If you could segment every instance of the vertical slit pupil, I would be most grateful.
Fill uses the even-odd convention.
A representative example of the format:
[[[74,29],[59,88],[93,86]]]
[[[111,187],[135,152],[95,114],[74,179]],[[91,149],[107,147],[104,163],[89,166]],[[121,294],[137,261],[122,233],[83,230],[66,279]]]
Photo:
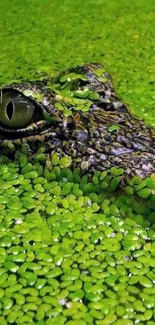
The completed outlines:
[[[9,102],[6,106],[6,114],[9,120],[13,119],[12,118],[14,107],[12,99],[10,102],[9,100]]]

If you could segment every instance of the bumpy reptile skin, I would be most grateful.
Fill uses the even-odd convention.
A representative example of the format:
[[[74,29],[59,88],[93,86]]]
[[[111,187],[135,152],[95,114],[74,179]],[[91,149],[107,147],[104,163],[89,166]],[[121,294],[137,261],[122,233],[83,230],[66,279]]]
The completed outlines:
[[[78,86],[89,88],[99,94],[99,100],[92,100],[92,104],[89,111],[80,111],[72,109],[73,115],[67,117],[60,111],[55,106],[59,96],[47,87],[47,81],[37,82],[23,82],[20,84],[14,84],[3,87],[6,89],[13,89],[25,94],[25,91],[29,91],[29,97],[35,104],[37,108],[45,109],[55,120],[54,124],[49,125],[42,120],[34,123],[28,128],[24,130],[6,131],[0,125],[0,143],[4,144],[8,139],[16,143],[20,142],[28,142],[33,150],[33,142],[39,143],[43,142],[47,152],[54,151],[58,152],[62,155],[68,155],[72,157],[73,167],[79,167],[83,169],[94,170],[105,170],[114,166],[123,167],[126,174],[131,176],[137,174],[143,177],[155,172],[155,132],[141,120],[131,114],[128,109],[118,98],[114,90],[110,76],[105,71],[102,76],[108,80],[104,82],[101,78],[97,76],[96,71],[102,66],[93,65],[86,65],[72,69],[67,72],[79,73],[87,77],[87,81],[81,81]],[[117,125],[117,130],[109,131],[110,125]],[[40,102],[31,93],[31,91],[40,96]]]

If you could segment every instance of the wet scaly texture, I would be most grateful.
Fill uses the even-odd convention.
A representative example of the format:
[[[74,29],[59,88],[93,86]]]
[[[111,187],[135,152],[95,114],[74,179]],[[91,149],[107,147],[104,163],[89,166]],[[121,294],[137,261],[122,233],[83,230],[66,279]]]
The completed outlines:
[[[84,170],[99,170],[103,171],[113,167],[121,167],[125,171],[124,175],[129,176],[138,175],[144,177],[154,173],[154,155],[155,151],[154,140],[155,133],[146,123],[132,115],[127,107],[117,97],[109,74],[99,65],[92,64],[75,68],[61,74],[58,78],[52,79],[45,79],[39,82],[23,82],[19,84],[13,84],[5,86],[2,90],[2,94],[9,90],[19,92],[32,101],[35,107],[37,117],[34,117],[31,124],[25,128],[6,128],[1,123],[0,128],[1,144],[5,146],[8,140],[15,143],[24,142],[28,142],[32,151],[36,150],[36,145],[43,141],[46,153],[56,152],[61,156],[67,155],[71,157],[73,167],[79,167]]]

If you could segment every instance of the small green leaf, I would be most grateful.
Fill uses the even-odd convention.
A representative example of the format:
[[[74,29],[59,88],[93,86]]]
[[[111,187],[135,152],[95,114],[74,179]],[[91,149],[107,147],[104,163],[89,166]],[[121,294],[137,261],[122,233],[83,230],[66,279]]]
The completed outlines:
[[[35,98],[38,102],[42,102],[43,98],[43,95],[35,92],[31,90],[27,89],[29,90],[24,90],[23,92],[24,96],[29,97]]]
[[[91,93],[90,91],[89,98],[91,100],[98,100],[100,97],[98,93],[92,91]]]
[[[64,110],[64,115],[67,116],[72,116],[72,111],[70,109],[66,108]]]
[[[92,103],[87,101],[88,102],[82,103],[74,107],[74,110],[78,111],[82,110],[80,111],[89,111],[90,109],[90,107]]]
[[[74,73],[70,73],[68,74],[67,74],[63,76],[60,78],[60,82],[63,83],[67,81],[67,82],[71,82],[79,80],[79,79],[83,81],[87,81],[87,77],[86,77],[83,75]]]
[[[42,102],[43,99],[43,95],[41,94],[35,94],[34,97],[38,102]]]
[[[73,92],[74,96],[80,98],[85,99],[86,97],[87,99],[90,93],[90,89],[88,88],[86,88],[82,90],[77,90]]]
[[[109,80],[105,77],[99,77],[98,80],[103,83],[105,83]]]
[[[59,88],[60,86],[60,84],[54,84],[50,82],[48,82],[47,85],[47,89],[49,89],[56,93],[56,94],[60,94]]]
[[[34,92],[33,91],[28,89],[29,90],[24,90],[23,92],[24,96],[28,97],[32,96],[33,97],[34,96]]]
[[[121,128],[120,127],[119,125],[110,125],[108,128],[109,133],[110,132],[117,131]]]
[[[98,68],[95,72],[95,74],[99,77],[103,75],[106,71],[103,67],[102,68]]]
[[[55,121],[55,117],[51,116],[51,115],[44,111],[43,114],[45,121],[49,122],[50,123]]]
[[[56,108],[60,111],[63,111],[64,109],[64,107],[62,103],[58,102],[55,104]]]

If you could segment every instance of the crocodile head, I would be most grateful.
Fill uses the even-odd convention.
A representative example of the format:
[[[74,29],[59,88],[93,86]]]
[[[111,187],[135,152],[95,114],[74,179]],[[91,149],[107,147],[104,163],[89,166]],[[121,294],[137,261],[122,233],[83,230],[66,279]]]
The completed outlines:
[[[105,170],[115,166],[124,168],[126,174],[131,175],[137,174],[141,176],[146,176],[154,172],[155,166],[154,154],[155,152],[155,134],[153,130],[141,120],[131,114],[127,107],[118,98],[113,87],[112,79],[102,66],[95,64],[76,67],[61,74],[56,78],[51,79],[49,78],[41,81],[25,82],[7,85],[1,89],[0,116],[0,143],[1,149],[9,141],[18,145],[23,142],[28,144],[33,154],[41,144],[43,145],[47,154],[54,152],[58,152],[60,156],[66,155],[72,157],[72,166],[90,170]]]

